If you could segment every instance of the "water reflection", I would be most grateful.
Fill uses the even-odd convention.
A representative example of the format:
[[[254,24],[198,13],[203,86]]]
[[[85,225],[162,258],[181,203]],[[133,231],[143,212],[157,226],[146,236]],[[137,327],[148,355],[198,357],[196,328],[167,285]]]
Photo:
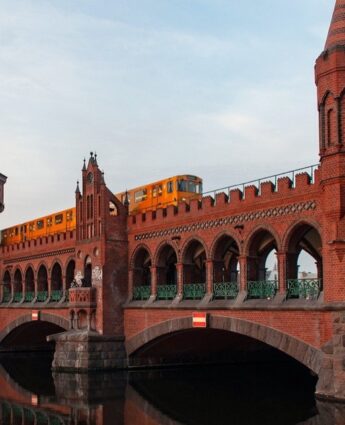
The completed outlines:
[[[90,374],[92,375],[60,373],[50,374],[50,357],[35,357],[1,358],[0,375],[0,424],[7,425],[153,425],[207,425],[339,425],[345,423],[345,405],[324,403],[314,400],[313,394],[315,381],[305,369],[294,364],[285,363],[281,364],[201,367],[197,369],[175,369]]]

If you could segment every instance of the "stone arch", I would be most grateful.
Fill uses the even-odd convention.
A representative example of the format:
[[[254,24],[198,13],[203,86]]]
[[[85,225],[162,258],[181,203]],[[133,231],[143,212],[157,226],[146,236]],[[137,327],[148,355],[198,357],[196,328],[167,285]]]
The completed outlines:
[[[175,244],[169,240],[164,240],[162,241],[161,241],[155,250],[153,257],[153,266],[157,266],[157,263],[162,251],[166,246],[170,246],[175,252],[177,258],[177,262],[179,262],[181,261],[180,254],[180,250],[178,249],[177,248]]]
[[[321,238],[322,233],[322,229],[320,223],[314,220],[307,217],[306,218],[302,218],[294,221],[290,224],[288,228],[285,232],[282,239],[282,243],[281,245],[282,251],[287,251],[290,239],[296,228],[301,225],[308,225],[311,227],[315,228],[315,229],[319,234]]]
[[[271,225],[267,224],[261,224],[252,229],[251,231],[246,238],[244,242],[243,253],[243,255],[249,255],[249,251],[252,241],[256,234],[262,230],[266,231],[272,234],[277,244],[277,250],[280,251],[282,246],[281,239],[278,233],[277,232]]]
[[[69,289],[74,279],[75,271],[75,267],[76,263],[74,257],[70,257],[66,262],[65,267],[65,273],[66,285],[66,289]]]
[[[206,256],[206,259],[210,259],[209,250],[206,244],[202,238],[196,235],[194,235],[190,237],[183,243],[183,245],[181,249],[181,261],[183,262],[184,259],[187,251],[191,242],[196,241],[200,243],[204,248]]]
[[[90,287],[92,286],[92,260],[90,256],[88,254],[85,258],[84,265],[84,271],[83,286]]]
[[[129,267],[130,269],[134,268],[134,264],[137,253],[142,249],[144,249],[148,252],[151,259],[153,259],[152,253],[150,249],[147,244],[142,243],[138,245],[137,245],[132,253],[130,258]]]
[[[54,291],[60,291],[62,290],[63,270],[61,263],[59,260],[55,260],[50,270],[51,284],[51,290]]]
[[[37,269],[37,301],[41,302],[45,301],[48,297],[48,270],[47,265],[43,262],[41,263],[40,263]]]
[[[135,250],[135,254],[132,259],[133,263],[132,269],[133,271],[133,287],[144,286],[151,286],[151,276],[152,258],[148,249],[144,246],[140,246]]]
[[[3,284],[2,289],[2,302],[6,302],[10,301],[12,290],[12,276],[10,270],[5,270],[3,274],[2,280]]]
[[[190,298],[194,299],[198,298],[202,298],[206,291],[206,262],[209,257],[208,251],[206,245],[202,239],[198,237],[190,237],[184,245],[182,252],[183,274],[183,294],[184,298]],[[198,288],[202,291],[196,296],[194,288]]]
[[[24,276],[25,294],[25,301],[32,301],[34,297],[35,291],[35,274],[34,269],[32,265],[27,265]]]
[[[213,240],[209,251],[210,253],[210,259],[213,260],[214,260],[215,251],[217,247],[217,245],[220,239],[227,236],[233,239],[239,248],[240,252],[240,256],[241,254],[241,244],[237,236],[234,232],[227,230],[226,230],[219,233],[215,236]]]
[[[299,362],[317,374],[319,374],[323,357],[322,351],[308,344],[303,341],[281,331],[253,322],[237,318],[214,315],[210,315],[209,320],[209,328],[217,330],[224,330],[246,336],[262,342],[281,351]],[[130,356],[150,342],[157,338],[171,334],[180,331],[193,329],[193,319],[191,315],[186,317],[171,319],[152,326],[129,339],[126,343],[127,356]]]
[[[4,330],[0,334],[0,344],[10,333],[23,324],[32,322],[32,314],[24,314],[13,321],[6,326]],[[47,322],[59,326],[65,330],[69,330],[69,321],[62,317],[48,313],[41,312],[40,317],[40,322]]]
[[[287,265],[286,270],[288,293],[288,297],[296,297],[317,298],[322,288],[323,266],[322,249],[323,245],[320,225],[312,220],[306,220],[302,219],[294,222],[289,228],[284,239],[284,249],[286,253],[286,261]]]
[[[14,271],[13,278],[13,293],[14,295],[13,300],[14,302],[18,302],[22,300],[23,292],[23,274],[21,269],[18,265]]]

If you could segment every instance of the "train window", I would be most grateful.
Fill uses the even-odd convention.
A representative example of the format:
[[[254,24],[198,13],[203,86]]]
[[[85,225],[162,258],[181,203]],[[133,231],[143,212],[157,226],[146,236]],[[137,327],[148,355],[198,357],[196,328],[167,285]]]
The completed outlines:
[[[202,191],[202,185],[192,181],[183,180],[179,180],[178,183],[178,191],[183,192],[197,193],[201,193]]]
[[[59,224],[63,222],[63,214],[59,214],[55,216],[55,224]]]
[[[73,219],[73,211],[68,211],[66,214],[66,220],[68,221],[72,221]]]
[[[15,230],[15,234],[17,237],[18,233],[18,227],[16,227]]]
[[[142,189],[142,190],[135,192],[134,197],[135,202],[140,202],[147,199],[147,189]]]
[[[109,202],[109,212],[110,216],[116,216],[118,215],[117,208],[114,202],[110,201]]]
[[[52,217],[48,217],[47,220],[47,227],[53,226],[52,225]]]
[[[41,229],[44,228],[44,221],[42,220],[38,220],[37,223],[37,229]]]
[[[34,223],[30,223],[29,226],[29,231],[31,232],[35,230],[35,226]]]
[[[153,197],[161,196],[162,194],[162,185],[157,185],[153,187],[152,194]]]
[[[174,189],[173,188],[173,181],[168,181],[167,184],[167,193],[172,193]]]

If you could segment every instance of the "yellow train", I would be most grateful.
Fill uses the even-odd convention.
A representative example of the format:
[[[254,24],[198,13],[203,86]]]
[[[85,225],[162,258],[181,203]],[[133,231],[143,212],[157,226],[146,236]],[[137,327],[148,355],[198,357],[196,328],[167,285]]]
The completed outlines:
[[[143,212],[152,210],[169,205],[177,205],[179,201],[189,200],[195,198],[200,198],[202,193],[202,179],[199,177],[191,175],[179,175],[161,180],[132,189],[127,191],[127,193],[129,204],[129,213],[134,214],[138,212]],[[122,202],[125,202],[126,192],[122,192],[114,195]]]
[[[202,179],[196,176],[188,175],[178,175],[135,188],[115,195],[121,202],[125,202],[126,192],[129,203],[129,214],[154,210],[160,207],[165,207],[169,205],[176,205],[181,201],[185,201],[196,198],[201,198],[202,190]],[[75,230],[76,226],[76,208],[70,208],[20,224],[8,228],[1,231],[1,245],[6,246],[58,233]]]
[[[72,208],[61,211],[42,217],[20,224],[8,228],[1,231],[1,245],[9,245],[26,241],[49,235],[73,230],[76,226],[76,213],[75,208]]]

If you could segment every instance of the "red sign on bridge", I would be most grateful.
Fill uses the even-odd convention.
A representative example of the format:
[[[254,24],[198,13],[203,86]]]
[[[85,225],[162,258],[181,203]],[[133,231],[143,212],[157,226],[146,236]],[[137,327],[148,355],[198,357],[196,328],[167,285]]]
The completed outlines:
[[[193,328],[206,328],[207,326],[207,313],[203,312],[199,312],[197,313],[193,313]]]

